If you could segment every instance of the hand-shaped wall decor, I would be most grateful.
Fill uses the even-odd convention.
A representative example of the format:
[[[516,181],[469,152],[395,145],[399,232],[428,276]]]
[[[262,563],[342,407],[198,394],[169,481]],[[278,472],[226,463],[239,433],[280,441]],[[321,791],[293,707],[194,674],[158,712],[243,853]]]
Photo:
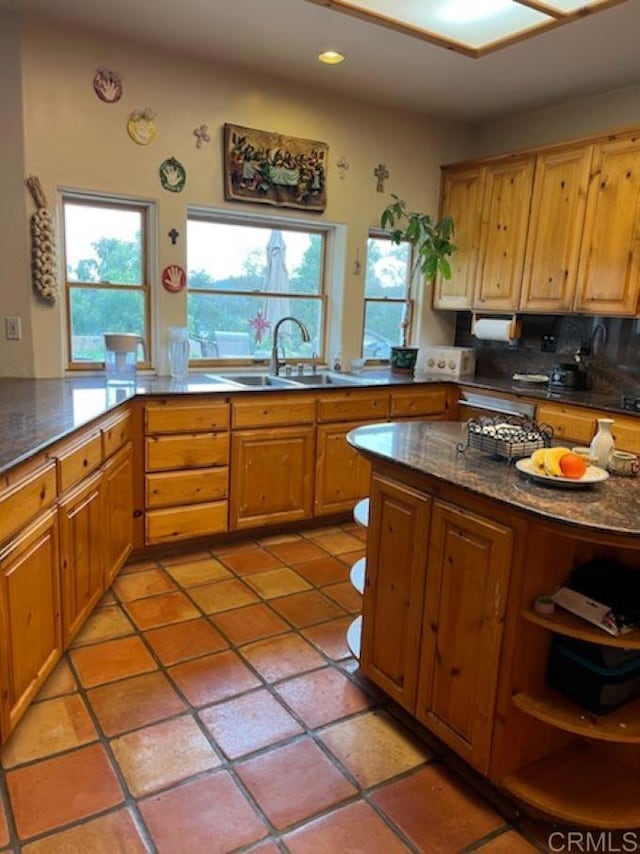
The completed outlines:
[[[184,269],[178,265],[170,265],[165,267],[162,273],[162,283],[164,288],[169,292],[174,293],[183,290],[186,284],[186,274]]]
[[[140,145],[147,145],[153,140],[156,134],[156,128],[154,121],[156,114],[151,108],[145,108],[142,110],[135,110],[130,114],[127,126],[127,130],[128,134],[133,141]]]
[[[107,103],[114,103],[120,100],[123,93],[122,76],[117,72],[103,68],[99,68],[96,72],[93,81],[93,88],[95,93],[100,100]]]
[[[160,181],[164,189],[173,192],[182,192],[186,183],[186,171],[182,164],[175,158],[171,157],[163,161],[159,168]]]

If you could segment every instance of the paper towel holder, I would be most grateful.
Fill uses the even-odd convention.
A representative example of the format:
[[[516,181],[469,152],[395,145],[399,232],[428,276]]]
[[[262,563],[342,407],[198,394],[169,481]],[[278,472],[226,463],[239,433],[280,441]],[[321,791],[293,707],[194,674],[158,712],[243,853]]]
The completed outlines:
[[[476,323],[480,320],[509,320],[509,339],[514,340],[521,337],[521,319],[515,314],[508,316],[509,315],[473,312],[472,316],[471,333],[475,334]]]

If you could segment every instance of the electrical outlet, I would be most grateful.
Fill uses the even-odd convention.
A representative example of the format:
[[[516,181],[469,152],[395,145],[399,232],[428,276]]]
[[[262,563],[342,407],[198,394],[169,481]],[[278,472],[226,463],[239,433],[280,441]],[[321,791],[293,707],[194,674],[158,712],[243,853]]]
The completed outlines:
[[[556,352],[556,348],[557,344],[556,336],[550,335],[543,335],[541,341],[541,352]]]
[[[21,321],[21,317],[11,317],[7,316],[5,319],[5,332],[7,340],[21,340],[22,336]]]

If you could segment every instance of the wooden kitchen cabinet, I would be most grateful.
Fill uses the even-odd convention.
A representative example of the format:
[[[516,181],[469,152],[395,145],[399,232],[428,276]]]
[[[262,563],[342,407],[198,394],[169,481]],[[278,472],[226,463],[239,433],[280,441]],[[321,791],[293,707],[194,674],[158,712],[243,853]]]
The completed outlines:
[[[519,304],[533,180],[535,158],[529,156],[487,163],[486,169],[486,181],[484,194],[478,282],[473,306],[479,311],[517,311]]]
[[[57,510],[45,510],[30,524],[0,549],[0,672],[1,679],[0,732],[3,742],[15,726],[61,656],[63,649],[62,642],[59,574],[58,523]]]
[[[103,467],[104,512],[105,529],[104,557],[104,588],[108,588],[124,564],[132,549],[133,525],[133,496],[132,445],[128,441]]]
[[[457,248],[450,261],[452,275],[449,281],[437,276],[433,293],[433,307],[439,309],[464,310],[472,307],[479,253],[482,217],[482,208],[486,170],[484,166],[445,167],[442,172],[441,205],[440,212],[441,216],[449,215],[453,218],[455,230],[453,241]]]
[[[364,672],[396,701],[414,714],[418,679],[424,589],[427,573],[427,550],[431,504],[430,497],[407,486],[374,474],[371,483],[370,508],[367,550],[367,566],[363,604],[361,663]]]
[[[315,447],[315,431],[312,425],[268,429],[242,430],[234,432],[232,438],[230,504],[229,514],[231,530],[258,527],[302,520],[311,517],[313,504],[313,482]]]
[[[595,146],[588,197],[578,279],[579,285],[576,302],[576,310],[601,315],[633,315],[637,312],[638,292],[640,284],[640,135],[635,134],[599,143]]]
[[[229,461],[229,444],[230,405],[227,398],[217,401],[204,398],[196,401],[168,399],[146,403],[144,410],[145,438],[145,544],[152,545],[226,532],[228,528]]]
[[[440,501],[433,502],[431,525],[417,704],[416,716],[468,762],[483,773],[488,773],[504,619],[513,547],[513,533],[511,529],[494,521]]]
[[[564,149],[555,149],[537,154],[520,304],[520,310],[543,313],[563,313],[572,310],[575,292],[593,146],[582,145]]]
[[[350,446],[346,438],[351,430],[370,422],[348,422],[342,423],[318,425],[317,432],[314,514],[319,516],[352,510],[356,502],[369,494],[370,465],[362,456]]]
[[[98,472],[65,495],[59,502],[60,532],[61,593],[63,613],[63,644],[67,647],[104,592],[105,552],[105,526],[102,473]]]

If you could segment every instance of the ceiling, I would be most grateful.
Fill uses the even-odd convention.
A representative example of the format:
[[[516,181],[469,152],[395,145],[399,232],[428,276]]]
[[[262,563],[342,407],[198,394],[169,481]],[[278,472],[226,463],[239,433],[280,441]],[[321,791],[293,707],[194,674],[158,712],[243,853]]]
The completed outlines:
[[[475,59],[304,0],[89,0],[0,0],[0,8],[32,13],[79,26],[94,28],[118,37],[236,65],[381,104],[389,104],[469,122],[480,122],[489,118],[640,83],[640,0],[631,0]],[[317,53],[330,47],[347,55],[347,61],[340,66],[322,66],[315,58]]]

